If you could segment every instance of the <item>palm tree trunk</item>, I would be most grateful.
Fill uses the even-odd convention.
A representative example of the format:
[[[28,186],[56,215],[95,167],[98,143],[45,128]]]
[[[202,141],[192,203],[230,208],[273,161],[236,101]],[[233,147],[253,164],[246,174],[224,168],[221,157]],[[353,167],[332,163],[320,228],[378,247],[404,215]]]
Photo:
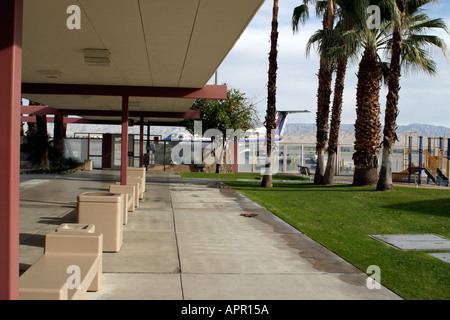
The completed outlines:
[[[328,143],[328,157],[327,164],[324,176],[322,181],[324,185],[329,185],[334,182],[335,168],[335,163],[338,144],[338,140],[341,120],[342,107],[344,86],[345,78],[347,67],[347,60],[339,59],[336,75],[334,94],[332,112],[332,116],[330,126],[330,131]]]
[[[49,166],[48,147],[48,143],[47,122],[46,115],[36,115],[37,137],[37,142],[39,149],[39,155],[40,167],[46,168]]]
[[[328,127],[332,79],[332,71],[325,61],[324,57],[320,57],[320,65],[318,78],[319,78],[317,98],[318,98],[317,104],[316,123],[316,143],[317,163],[314,178],[314,184],[322,185],[325,172],[325,159],[326,147],[328,139]],[[324,30],[332,30],[334,26],[334,22],[336,10],[336,5],[334,1],[329,1],[323,17],[322,26]]]
[[[402,46],[402,25],[404,20],[405,0],[397,0],[397,5],[402,15],[401,23],[399,27],[394,29],[390,70],[388,86],[388,93],[386,103],[385,118],[382,160],[379,179],[377,186],[377,191],[385,191],[392,190],[393,186],[392,179],[392,151],[396,138],[396,120],[398,112],[399,86],[401,68],[400,65],[400,61]]]
[[[331,89],[332,79],[332,71],[325,63],[321,61],[321,65],[319,71],[318,100],[318,104],[316,116],[316,145],[317,161],[314,179],[314,184],[322,184],[326,166],[325,165],[325,155],[328,138],[328,126],[330,106]]]
[[[278,24],[278,0],[274,0],[273,7],[272,29],[271,34],[271,50],[269,56],[268,90],[267,113],[265,121],[266,131],[266,141],[267,145],[265,170],[261,185],[262,187],[267,188],[272,187],[272,137],[273,137],[272,133],[275,128],[276,98],[276,81],[278,65],[277,60]]]
[[[55,115],[54,120],[54,138],[53,143],[54,147],[58,150],[60,154],[59,155],[61,158],[57,160],[62,160],[64,157],[64,140],[66,137],[66,125],[64,124],[64,120],[65,116],[61,115]]]
[[[355,152],[353,155],[353,159],[355,166],[353,181],[353,185],[357,186],[376,185],[378,178],[377,173],[379,148],[380,142],[380,128],[381,124],[379,119],[380,111],[379,99],[380,85],[382,74],[380,65],[376,53],[367,47],[360,62],[357,76],[358,80],[356,105],[357,103],[357,118],[355,124]]]

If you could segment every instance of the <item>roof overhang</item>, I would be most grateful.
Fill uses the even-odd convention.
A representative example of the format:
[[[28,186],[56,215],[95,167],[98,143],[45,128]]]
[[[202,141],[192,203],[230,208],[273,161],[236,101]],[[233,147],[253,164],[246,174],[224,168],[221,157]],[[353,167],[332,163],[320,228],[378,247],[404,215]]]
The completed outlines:
[[[66,23],[71,15],[67,13],[67,8],[75,3],[71,0],[25,0],[24,7],[22,97],[56,109],[110,111],[119,111],[122,107],[121,95],[129,96],[129,111],[180,113],[187,112],[197,98],[207,97],[220,99],[226,97],[226,86],[205,86],[233,47],[265,0],[77,0],[77,5],[81,10],[80,29],[68,29]],[[100,49],[109,51],[110,66],[91,66],[85,63],[85,49]],[[170,123],[174,118],[157,118],[146,117],[145,121]],[[105,117],[89,116],[93,120]]]

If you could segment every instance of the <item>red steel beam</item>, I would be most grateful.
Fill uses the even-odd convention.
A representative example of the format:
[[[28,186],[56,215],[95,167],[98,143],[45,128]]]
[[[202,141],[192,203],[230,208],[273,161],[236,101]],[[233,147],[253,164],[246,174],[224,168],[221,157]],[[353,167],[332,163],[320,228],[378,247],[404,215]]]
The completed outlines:
[[[67,109],[56,109],[51,107],[43,106],[21,106],[21,114],[38,115],[60,115],[83,116],[94,116],[117,117],[122,117],[122,111],[89,110]],[[129,117],[159,118],[180,119],[200,119],[200,110],[189,110],[185,112],[164,112],[142,111],[129,111]]]
[[[123,121],[119,120],[105,120],[78,118],[65,118],[63,123],[70,124],[88,124],[111,125],[121,125]],[[179,122],[147,122],[146,123],[151,125],[158,126],[173,126],[177,127],[181,125]],[[21,116],[21,122],[29,122],[36,123],[36,116]],[[54,123],[54,117],[47,117],[47,123]]]
[[[78,123],[87,124],[91,124],[92,122],[90,120],[82,118],[64,118],[63,121],[67,124],[74,124]],[[36,121],[36,116],[34,115],[30,115],[32,116],[21,116],[21,122],[28,122],[35,123]],[[54,117],[47,117],[47,123],[54,123]],[[122,122],[116,121],[117,124],[119,124]]]
[[[115,125],[120,125],[122,124],[121,120],[113,121],[115,120],[93,120],[82,118],[64,118],[64,120],[63,120],[65,124],[94,124]],[[36,122],[36,118],[35,114],[30,116],[21,116],[21,122],[29,122],[34,123]],[[47,123],[54,123],[54,117],[47,117]]]
[[[22,34],[23,0],[2,0],[0,4],[0,104],[0,148],[1,152],[0,157],[0,253],[0,300],[17,300],[19,296],[19,195],[20,181],[19,177],[20,169],[20,112],[21,90],[22,56]]]
[[[223,100],[227,99],[227,85],[207,85],[202,88],[187,88],[165,87],[126,86],[102,85],[88,85],[66,84],[23,83],[22,84],[22,94],[38,94],[61,95],[84,95],[107,96],[124,96],[147,97],[185,98],[190,99],[216,99]]]
[[[148,121],[150,122],[147,122],[149,126],[158,126],[179,127],[181,126],[179,122],[154,122]]]

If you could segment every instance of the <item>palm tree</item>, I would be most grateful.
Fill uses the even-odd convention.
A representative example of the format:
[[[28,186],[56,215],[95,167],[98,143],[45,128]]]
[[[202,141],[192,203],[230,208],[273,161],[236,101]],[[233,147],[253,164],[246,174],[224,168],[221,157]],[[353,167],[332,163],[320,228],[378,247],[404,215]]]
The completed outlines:
[[[402,46],[402,32],[405,18],[406,0],[397,0],[396,3],[401,16],[400,23],[395,25],[392,38],[392,47],[391,60],[388,84],[388,92],[386,104],[384,133],[382,162],[377,187],[377,191],[392,190],[391,158],[393,145],[395,142],[396,136],[395,129],[398,110],[397,111],[398,100],[400,73],[400,61]]]
[[[53,138],[54,136],[53,145],[57,151],[58,150],[61,156],[62,158],[64,154],[64,140],[66,137],[67,124],[64,123],[65,116],[61,115],[55,115],[54,120],[54,133]]]
[[[312,45],[316,45],[320,54],[329,65],[336,70],[336,75],[332,108],[327,152],[328,154],[326,167],[322,182],[323,185],[331,185],[334,181],[336,155],[337,151],[343,101],[344,85],[348,61],[356,56],[359,48],[353,32],[350,32],[354,23],[353,16],[353,4],[349,8],[350,1],[343,1],[337,0],[339,21],[333,30],[317,30],[310,39],[307,45],[307,51],[308,55]]]
[[[376,184],[378,179],[377,172],[381,125],[379,117],[380,113],[379,95],[381,87],[381,82],[383,75],[383,63],[381,58],[378,53],[381,48],[385,47],[388,40],[385,36],[388,25],[387,21],[398,21],[398,12],[395,4],[395,0],[388,0],[372,1],[362,0],[360,1],[349,1],[359,5],[354,7],[355,11],[353,17],[354,28],[350,31],[358,40],[363,52],[358,68],[357,79],[356,107],[355,138],[353,159],[355,167],[353,179],[353,185],[360,186]],[[370,28],[367,23],[367,8],[372,4],[378,5],[383,13],[380,28],[381,29]]]
[[[333,30],[317,30],[310,39],[307,45],[307,51],[308,55],[312,45],[316,46],[321,56],[328,65],[336,71],[336,76],[328,142],[328,159],[324,176],[321,184],[328,185],[334,183],[336,152],[337,154],[338,141],[342,109],[344,85],[348,61],[356,58],[361,48],[362,40],[359,33],[366,24],[365,15],[361,17],[361,13],[366,11],[366,6],[357,6],[358,2],[350,0],[335,0],[338,7],[337,14],[339,20],[336,26]]]
[[[325,175],[325,154],[328,137],[328,123],[330,107],[330,103],[332,79],[332,69],[321,54],[320,61],[320,65],[318,77],[317,109],[316,118],[316,141],[317,163],[314,180],[314,184],[322,184],[324,173]],[[323,30],[332,30],[334,27],[334,22],[336,14],[336,0],[315,1],[316,12],[317,16],[323,14],[322,26]],[[308,6],[313,0],[303,0],[303,4],[293,9],[292,26],[294,32],[298,32],[300,22],[304,23],[309,16],[309,11]]]
[[[421,34],[425,29],[443,29],[448,33],[447,25],[440,19],[431,19],[426,16],[421,9],[425,4],[437,1],[433,0],[414,1],[397,0],[396,3],[401,15],[401,19],[399,24],[394,25],[392,37],[391,60],[388,87],[388,93],[386,103],[382,162],[377,187],[378,191],[392,190],[392,176],[391,167],[392,151],[396,138],[396,119],[398,114],[399,86],[401,71],[402,55],[404,62],[409,63],[414,66],[418,66],[423,70],[431,75],[436,73],[435,63],[431,59],[427,53],[423,50],[422,46],[434,46],[442,50],[446,55],[447,51],[444,42],[436,36]]]
[[[266,135],[266,157],[265,170],[262,181],[261,186],[267,188],[272,187],[272,146],[273,130],[275,129],[276,99],[276,81],[278,64],[277,59],[278,26],[278,10],[279,12],[278,0],[274,0],[273,5],[272,27],[271,36],[271,48],[269,56],[268,89],[267,110],[266,119],[265,117]]]
[[[356,104],[357,108],[357,118],[355,124],[355,152],[353,156],[355,167],[353,185],[376,185],[378,181],[377,169],[378,165],[378,155],[380,146],[381,132],[379,96],[382,76],[384,72],[389,82],[389,69],[379,55],[379,51],[384,51],[392,55],[392,47],[394,26],[399,26],[401,22],[401,17],[395,0],[381,0],[377,1],[356,1],[363,6],[355,7],[357,12],[354,16],[359,18],[354,19],[360,27],[353,30],[363,51],[362,59],[359,64]],[[402,65],[408,68],[418,68],[432,74],[435,70],[435,65],[424,47],[432,45],[445,50],[445,44],[440,38],[423,33],[431,28],[441,28],[446,25],[439,19],[431,20],[423,12],[422,5],[432,2],[429,0],[408,0],[406,4],[406,10],[403,29]],[[381,24],[379,29],[370,29],[366,23],[367,14],[365,10],[369,4],[376,4],[382,9]]]
[[[326,185],[330,185],[334,182],[335,170],[335,164],[338,145],[339,132],[340,128],[343,99],[344,85],[347,67],[348,59],[339,59],[337,67],[334,91],[331,119],[330,124],[330,128],[327,153],[328,153],[327,162],[325,173],[323,179],[322,184]]]
[[[344,85],[347,67],[348,59],[351,52],[345,50],[349,49],[343,42],[344,36],[341,26],[339,22],[335,29],[331,31],[319,30],[315,32],[308,42],[307,49],[308,55],[312,45],[316,45],[320,54],[329,65],[330,68],[336,69],[336,75],[333,100],[327,151],[328,154],[325,172],[321,184],[326,185],[332,184],[334,180],[335,166],[335,162],[338,144],[338,140],[343,97]]]

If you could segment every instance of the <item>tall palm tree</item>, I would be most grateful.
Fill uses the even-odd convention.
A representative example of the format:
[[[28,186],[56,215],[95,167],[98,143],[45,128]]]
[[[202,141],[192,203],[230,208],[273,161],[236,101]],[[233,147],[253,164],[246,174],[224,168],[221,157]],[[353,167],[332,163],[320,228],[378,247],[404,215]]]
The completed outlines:
[[[447,25],[440,19],[431,19],[426,16],[421,8],[425,5],[432,2],[437,2],[434,0],[410,1],[402,0],[397,0],[396,3],[401,15],[401,19],[399,24],[395,24],[393,28],[391,52],[391,60],[388,87],[388,93],[386,102],[382,162],[377,187],[378,191],[392,190],[392,174],[391,167],[392,151],[396,138],[396,121],[398,113],[398,103],[399,97],[402,56],[404,62],[420,68],[430,74],[436,74],[435,64],[427,53],[423,50],[423,46],[434,46],[440,49],[447,55],[447,50],[445,44],[440,38],[431,35],[423,34],[424,29],[443,29],[448,33]]]
[[[328,140],[328,145],[327,154],[328,154],[326,167],[325,172],[323,179],[322,184],[326,185],[330,185],[334,182],[335,170],[335,164],[338,145],[339,132],[340,128],[343,99],[344,85],[348,62],[347,59],[339,59],[337,67],[332,108],[329,137]]]
[[[397,111],[398,100],[400,73],[400,61],[402,46],[402,32],[405,18],[406,6],[406,0],[397,0],[396,3],[401,16],[400,23],[394,25],[393,29],[391,61],[388,84],[388,92],[386,104],[383,146],[382,162],[377,187],[377,191],[391,190],[392,188],[391,160],[393,144],[395,143],[396,136],[395,129],[398,110]]]
[[[272,188],[272,155],[273,131],[276,126],[275,122],[276,106],[276,82],[278,65],[277,61],[278,25],[278,13],[279,9],[278,0],[274,0],[273,5],[272,27],[271,34],[271,48],[269,56],[268,88],[267,111],[265,120],[266,134],[266,157],[265,170],[262,181],[261,186],[267,188]]]
[[[316,140],[317,164],[314,179],[314,184],[322,184],[324,173],[325,175],[325,154],[328,137],[328,123],[330,107],[330,103],[332,79],[332,69],[321,54],[320,61],[320,66],[318,76],[317,111],[316,116]],[[304,23],[309,16],[309,11],[308,6],[311,2],[315,3],[316,15],[323,15],[322,26],[323,30],[332,30],[334,27],[334,23],[336,15],[336,0],[330,0],[322,1],[314,0],[303,0],[303,4],[293,9],[292,26],[294,32],[298,32],[300,22]]]
[[[338,7],[337,15],[340,19],[333,30],[317,30],[308,41],[307,48],[308,55],[312,45],[316,46],[320,54],[329,65],[335,70],[336,74],[330,124],[327,153],[328,154],[326,167],[322,182],[325,186],[334,183],[335,167],[335,163],[337,151],[343,101],[344,85],[348,63],[350,59],[354,59],[358,52],[358,42],[355,37],[355,33],[351,32],[354,22],[353,15],[354,5],[349,1],[335,0]]]
[[[335,29],[331,31],[319,30],[314,33],[309,40],[307,46],[307,51],[308,55],[312,45],[316,45],[320,54],[332,69],[336,69],[336,75],[332,108],[327,152],[328,154],[326,168],[321,184],[326,185],[332,184],[334,180],[335,168],[335,162],[338,144],[339,131],[340,127],[344,86],[349,55],[348,48],[343,42],[345,36],[339,22]]]
[[[381,82],[383,74],[383,63],[378,51],[385,46],[388,40],[385,36],[387,27],[387,21],[398,21],[398,12],[395,4],[395,0],[388,0],[372,1],[362,0],[356,2],[360,5],[355,6],[354,25],[355,27],[352,31],[359,40],[358,40],[363,52],[358,68],[357,79],[356,107],[355,138],[353,159],[355,167],[353,179],[353,185],[359,186],[370,185],[376,185],[378,178],[377,171],[381,129],[379,95],[381,87]],[[370,28],[367,23],[367,8],[373,4],[378,5],[383,13],[380,28]]]
[[[344,84],[348,61],[351,59],[355,59],[363,48],[364,39],[362,31],[366,28],[366,12],[369,2],[363,3],[359,1],[347,0],[335,0],[338,7],[338,14],[339,20],[336,26],[333,30],[317,30],[310,39],[307,46],[307,53],[309,53],[311,46],[315,45],[324,61],[326,62],[336,70],[336,76],[333,101],[327,152],[328,158],[325,173],[323,177],[322,184],[326,185],[334,183],[335,166],[335,162],[337,150],[343,99]]]
[[[381,132],[379,96],[383,71],[387,71],[387,76],[389,80],[389,70],[378,53],[383,50],[392,56],[392,43],[394,27],[400,25],[401,19],[396,0],[362,0],[356,2],[363,6],[355,7],[358,12],[354,17],[361,17],[353,20],[358,21],[360,27],[352,30],[359,39],[359,43],[363,50],[362,58],[359,64],[356,102],[357,110],[357,118],[355,124],[355,152],[353,156],[355,167],[353,185],[376,185],[378,181],[377,169],[378,165],[378,155],[380,147]],[[443,23],[440,19],[431,20],[423,12],[422,6],[431,0],[407,0],[403,31],[403,46],[401,52],[402,59],[401,64],[409,68],[418,68],[432,74],[435,70],[435,65],[425,48],[432,45],[445,50],[445,44],[439,37],[427,35],[426,31],[431,28],[442,27]],[[380,29],[370,29],[366,23],[367,16],[366,9],[369,4],[377,4],[382,10]]]

